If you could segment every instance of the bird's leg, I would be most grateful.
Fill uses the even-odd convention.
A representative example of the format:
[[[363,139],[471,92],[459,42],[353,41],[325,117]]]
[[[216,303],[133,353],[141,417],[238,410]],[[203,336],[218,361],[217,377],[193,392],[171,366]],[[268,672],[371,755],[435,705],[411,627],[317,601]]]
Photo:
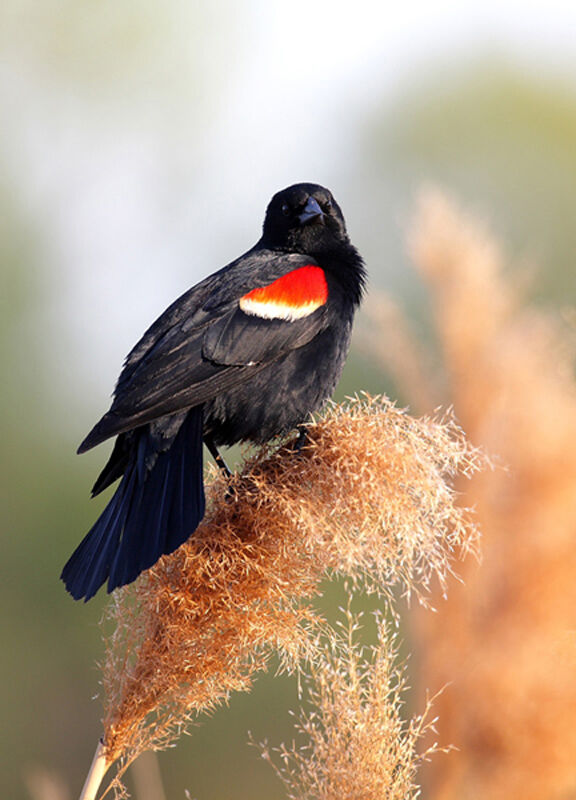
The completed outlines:
[[[214,443],[212,436],[208,435],[204,437],[204,442],[217,465],[227,478],[231,478],[232,473]]]
[[[292,447],[294,452],[299,453],[305,445],[307,441],[308,437],[308,425],[302,424],[297,427],[298,433],[298,437],[294,443]]]
[[[218,467],[227,479],[228,481],[232,477],[232,473],[225,461],[219,452],[215,444],[211,435],[206,435],[204,438],[204,442]],[[236,491],[234,486],[230,481],[225,493],[225,500],[229,502],[236,497]]]

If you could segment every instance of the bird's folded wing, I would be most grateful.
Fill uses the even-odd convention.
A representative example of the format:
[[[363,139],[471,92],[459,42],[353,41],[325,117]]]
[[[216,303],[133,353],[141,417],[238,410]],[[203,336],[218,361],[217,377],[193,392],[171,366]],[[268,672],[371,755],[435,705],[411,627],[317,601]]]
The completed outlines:
[[[310,341],[325,326],[324,299],[305,316],[295,319],[272,318],[242,310],[240,300],[257,288],[267,286],[286,274],[310,265],[310,259],[303,256],[276,255],[262,264],[260,251],[255,268],[246,270],[246,260],[239,275],[232,264],[218,281],[219,272],[207,279],[170,306],[130,353],[118,381],[112,406],[81,444],[78,452],[83,452],[110,437],[156,419],[203,403],[249,378],[272,362]]]

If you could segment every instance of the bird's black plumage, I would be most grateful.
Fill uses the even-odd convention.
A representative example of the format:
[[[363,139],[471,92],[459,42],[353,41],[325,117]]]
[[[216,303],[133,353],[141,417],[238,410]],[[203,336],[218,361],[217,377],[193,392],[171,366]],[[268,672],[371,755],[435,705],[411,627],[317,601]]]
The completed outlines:
[[[61,576],[73,597],[89,599],[108,580],[108,591],[132,581],[162,555],[173,551],[193,533],[204,513],[202,439],[216,446],[246,441],[262,443],[299,425],[333,393],[348,351],[354,314],[361,300],[365,278],[363,261],[348,239],[341,211],[328,189],[303,182],[277,193],[268,205],[261,239],[251,250],[182,295],[159,317],[129,354],[116,386],[112,406],[82,442],[79,453],[117,435],[113,451],[93,490],[94,495],[121,479],[109,504],[65,566]]]

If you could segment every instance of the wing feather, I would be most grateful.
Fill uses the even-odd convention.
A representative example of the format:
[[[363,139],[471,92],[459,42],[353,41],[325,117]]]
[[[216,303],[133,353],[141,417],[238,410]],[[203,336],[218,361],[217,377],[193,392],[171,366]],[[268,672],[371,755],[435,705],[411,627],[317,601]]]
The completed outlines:
[[[291,320],[263,317],[242,311],[239,300],[258,287],[266,287],[294,270],[315,265],[309,257],[267,251],[256,248],[186,292],[168,308],[148,330],[127,357],[115,389],[112,407],[85,439],[80,448],[82,452],[112,436],[159,418],[202,404],[250,377],[273,361],[310,341],[324,326],[324,307],[318,305],[301,318]]]

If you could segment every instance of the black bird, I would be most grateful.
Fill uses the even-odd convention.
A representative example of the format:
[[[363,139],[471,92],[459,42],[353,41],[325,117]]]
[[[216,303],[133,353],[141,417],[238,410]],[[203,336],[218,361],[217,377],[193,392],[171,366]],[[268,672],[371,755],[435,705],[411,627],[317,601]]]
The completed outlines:
[[[64,567],[61,577],[73,598],[89,600],[107,580],[108,592],[132,581],[163,554],[176,550],[194,531],[204,515],[203,441],[219,461],[218,447],[245,441],[262,443],[296,428],[332,394],[348,353],[354,314],[364,293],[365,273],[362,259],[349,240],[340,208],[327,188],[302,182],[275,194],[267,209],[261,238],[252,249],[182,295],[157,320],[128,355],[115,389],[112,406],[80,445],[79,454],[116,435],[112,455],[93,487],[93,496],[121,478],[109,504]]]

